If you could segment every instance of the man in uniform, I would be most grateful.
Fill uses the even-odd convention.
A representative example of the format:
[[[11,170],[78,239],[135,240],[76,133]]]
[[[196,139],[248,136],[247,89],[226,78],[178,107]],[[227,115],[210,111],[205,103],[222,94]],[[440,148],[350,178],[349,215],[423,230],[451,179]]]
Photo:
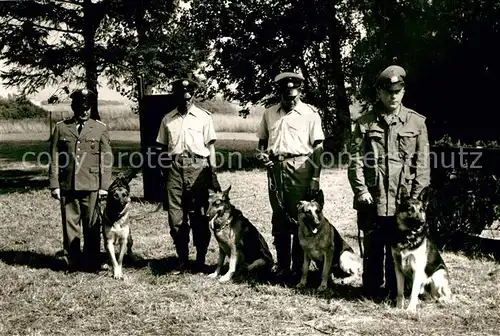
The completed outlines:
[[[303,251],[298,241],[297,228],[297,205],[300,200],[311,198],[319,189],[319,182],[321,167],[322,144],[324,137],[320,115],[314,107],[301,101],[300,96],[300,90],[304,79],[300,74],[286,72],[276,76],[275,81],[278,92],[281,98],[281,102],[265,110],[257,134],[259,141],[259,152],[258,156],[269,169],[269,196],[272,209],[272,232],[277,255],[277,275],[285,281],[296,281],[300,275],[303,261]]]
[[[72,100],[71,107],[74,113],[74,117],[58,122],[55,127],[51,140],[51,158],[49,174],[49,180],[52,198],[60,200],[63,226],[63,251],[59,256],[72,271],[81,266],[90,271],[94,271],[100,269],[100,227],[94,212],[99,197],[107,194],[111,178],[112,156],[110,141],[107,126],[102,122],[90,119],[90,108],[95,95],[91,90],[83,89],[74,91],[70,96]],[[80,223],[83,228],[84,247],[82,256],[80,246],[81,232]]]
[[[394,216],[401,185],[405,185],[411,192],[411,196],[416,198],[424,187],[430,183],[430,170],[429,145],[425,117],[401,105],[405,90],[405,70],[399,66],[393,65],[380,72],[375,85],[379,100],[371,110],[357,119],[353,135],[351,157],[348,172],[348,176],[354,195],[354,208],[358,213],[358,226],[363,232],[364,255],[363,259],[363,289],[366,296],[375,298],[387,295],[393,296],[396,290],[394,266],[389,244],[392,232],[397,224]],[[385,255],[385,291],[384,287],[384,253]]]
[[[172,82],[172,91],[177,103],[177,108],[166,114],[161,123],[157,137],[157,141],[168,155],[171,161],[166,172],[166,192],[170,232],[180,262],[176,273],[187,271],[189,262],[189,232],[192,228],[193,240],[197,253],[193,272],[205,272],[205,259],[211,235],[205,213],[208,206],[208,188],[221,191],[214,169],[216,165],[215,147],[216,135],[212,118],[209,112],[194,105],[193,101],[195,92],[199,87],[198,83],[188,78],[182,78]]]

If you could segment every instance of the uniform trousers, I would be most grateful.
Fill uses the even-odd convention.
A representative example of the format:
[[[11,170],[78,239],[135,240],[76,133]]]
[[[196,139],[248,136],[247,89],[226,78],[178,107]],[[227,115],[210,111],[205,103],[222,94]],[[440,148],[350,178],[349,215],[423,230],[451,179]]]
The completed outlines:
[[[208,222],[205,215],[208,207],[208,170],[209,168],[207,158],[193,156],[188,157],[174,157],[170,169],[168,170],[166,187],[167,191],[168,219],[170,234],[173,240],[180,261],[185,263],[188,261],[189,249],[189,238],[190,228],[192,231],[193,243],[197,251],[197,255],[196,259],[197,263],[204,264],[207,251],[211,235]]]
[[[98,191],[81,191],[61,190],[61,207],[63,231],[63,242],[64,254],[69,258],[72,263],[83,261],[84,265],[90,267],[96,267],[100,266],[100,227],[96,210],[98,199]],[[83,229],[83,237],[84,241],[83,256],[81,253],[81,226]]]
[[[298,228],[297,224],[289,220],[285,214],[286,212],[293,220],[297,221],[297,204],[308,197],[310,185],[314,170],[306,155],[297,157],[280,160],[273,160],[274,164],[272,169],[267,173],[271,175],[268,191],[271,207],[273,212],[272,217],[272,233],[276,250],[278,271],[290,272],[290,263],[292,263],[291,270],[293,273],[300,274],[302,268],[303,258],[303,250],[299,242],[298,235]],[[281,198],[282,204],[279,203]]]
[[[375,212],[375,206],[365,206],[358,211],[358,226],[363,232],[363,274],[362,276],[363,288],[366,294],[374,296],[385,294],[394,295],[396,291],[396,282],[393,257],[390,244],[394,234],[397,225],[395,216],[378,216]],[[382,290],[385,286],[385,292]]]

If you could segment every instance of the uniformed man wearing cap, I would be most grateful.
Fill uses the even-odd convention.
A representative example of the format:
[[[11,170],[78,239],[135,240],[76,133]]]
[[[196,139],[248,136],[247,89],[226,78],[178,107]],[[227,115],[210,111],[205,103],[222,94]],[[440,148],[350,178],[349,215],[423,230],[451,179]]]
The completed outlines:
[[[74,113],[72,118],[58,122],[55,127],[51,140],[51,159],[49,173],[50,188],[52,197],[60,200],[63,226],[63,250],[59,256],[71,270],[81,266],[90,271],[100,270],[100,227],[94,212],[99,196],[105,195],[111,179],[111,169],[113,161],[109,136],[107,126],[100,121],[90,119],[90,110],[95,95],[91,90],[83,89],[74,91],[71,95],[71,107]],[[80,246],[81,232],[83,227],[84,247],[82,256]]]
[[[354,207],[358,213],[358,226],[363,231],[364,259],[363,284],[365,295],[372,297],[389,294],[394,296],[396,288],[392,256],[388,242],[396,223],[394,215],[401,185],[405,185],[413,197],[417,197],[423,188],[430,184],[430,168],[429,145],[425,117],[401,104],[405,91],[405,71],[401,66],[392,65],[381,72],[375,83],[379,101],[369,112],[358,118],[353,135],[351,158],[348,172],[348,176],[354,195]],[[385,290],[384,287],[384,253],[385,255]]]
[[[208,204],[208,189],[220,191],[220,187],[214,170],[216,166],[215,147],[216,135],[212,118],[210,112],[198,107],[193,104],[195,92],[199,87],[198,83],[188,78],[177,79],[172,84],[172,91],[177,103],[177,108],[166,114],[161,123],[157,137],[157,141],[172,160],[166,175],[166,192],[170,232],[180,261],[176,273],[188,270],[189,262],[189,232],[191,227],[195,247],[197,252],[194,267],[195,272],[205,272],[205,259],[211,235],[205,214]]]
[[[257,133],[259,140],[259,157],[269,168],[269,196],[272,209],[272,232],[277,255],[277,275],[285,281],[296,281],[300,275],[303,259],[303,252],[298,240],[297,231],[297,205],[299,201],[312,197],[319,188],[319,181],[321,168],[320,159],[324,137],[321,120],[316,108],[301,101],[300,96],[301,87],[304,79],[300,74],[285,72],[275,78],[276,87],[281,99],[280,103],[270,107],[264,113]]]

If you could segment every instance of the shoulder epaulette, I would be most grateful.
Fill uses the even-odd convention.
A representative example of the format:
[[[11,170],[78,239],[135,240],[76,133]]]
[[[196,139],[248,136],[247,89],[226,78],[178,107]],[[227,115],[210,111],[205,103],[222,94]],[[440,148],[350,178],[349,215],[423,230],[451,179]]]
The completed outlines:
[[[314,106],[310,104],[306,103],[304,104],[309,107],[314,113],[318,113],[318,109]]]
[[[198,106],[196,107],[201,110],[202,111],[203,111],[209,115],[211,115],[211,112],[205,109]]]
[[[58,121],[56,124],[56,125],[59,124],[63,123],[69,119],[65,119]]]
[[[411,109],[408,109],[408,112],[424,119],[426,119],[426,117],[424,115],[420,114],[417,112]]]
[[[106,124],[99,120],[94,120],[97,122],[105,126],[108,126]]]

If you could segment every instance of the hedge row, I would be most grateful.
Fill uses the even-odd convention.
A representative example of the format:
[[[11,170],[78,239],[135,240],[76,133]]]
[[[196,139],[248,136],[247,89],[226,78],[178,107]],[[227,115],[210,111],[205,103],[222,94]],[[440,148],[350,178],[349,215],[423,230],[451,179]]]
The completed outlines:
[[[44,118],[48,116],[48,111],[34,104],[24,96],[16,96],[10,95],[6,98],[0,97],[0,119],[15,119],[38,118]]]

